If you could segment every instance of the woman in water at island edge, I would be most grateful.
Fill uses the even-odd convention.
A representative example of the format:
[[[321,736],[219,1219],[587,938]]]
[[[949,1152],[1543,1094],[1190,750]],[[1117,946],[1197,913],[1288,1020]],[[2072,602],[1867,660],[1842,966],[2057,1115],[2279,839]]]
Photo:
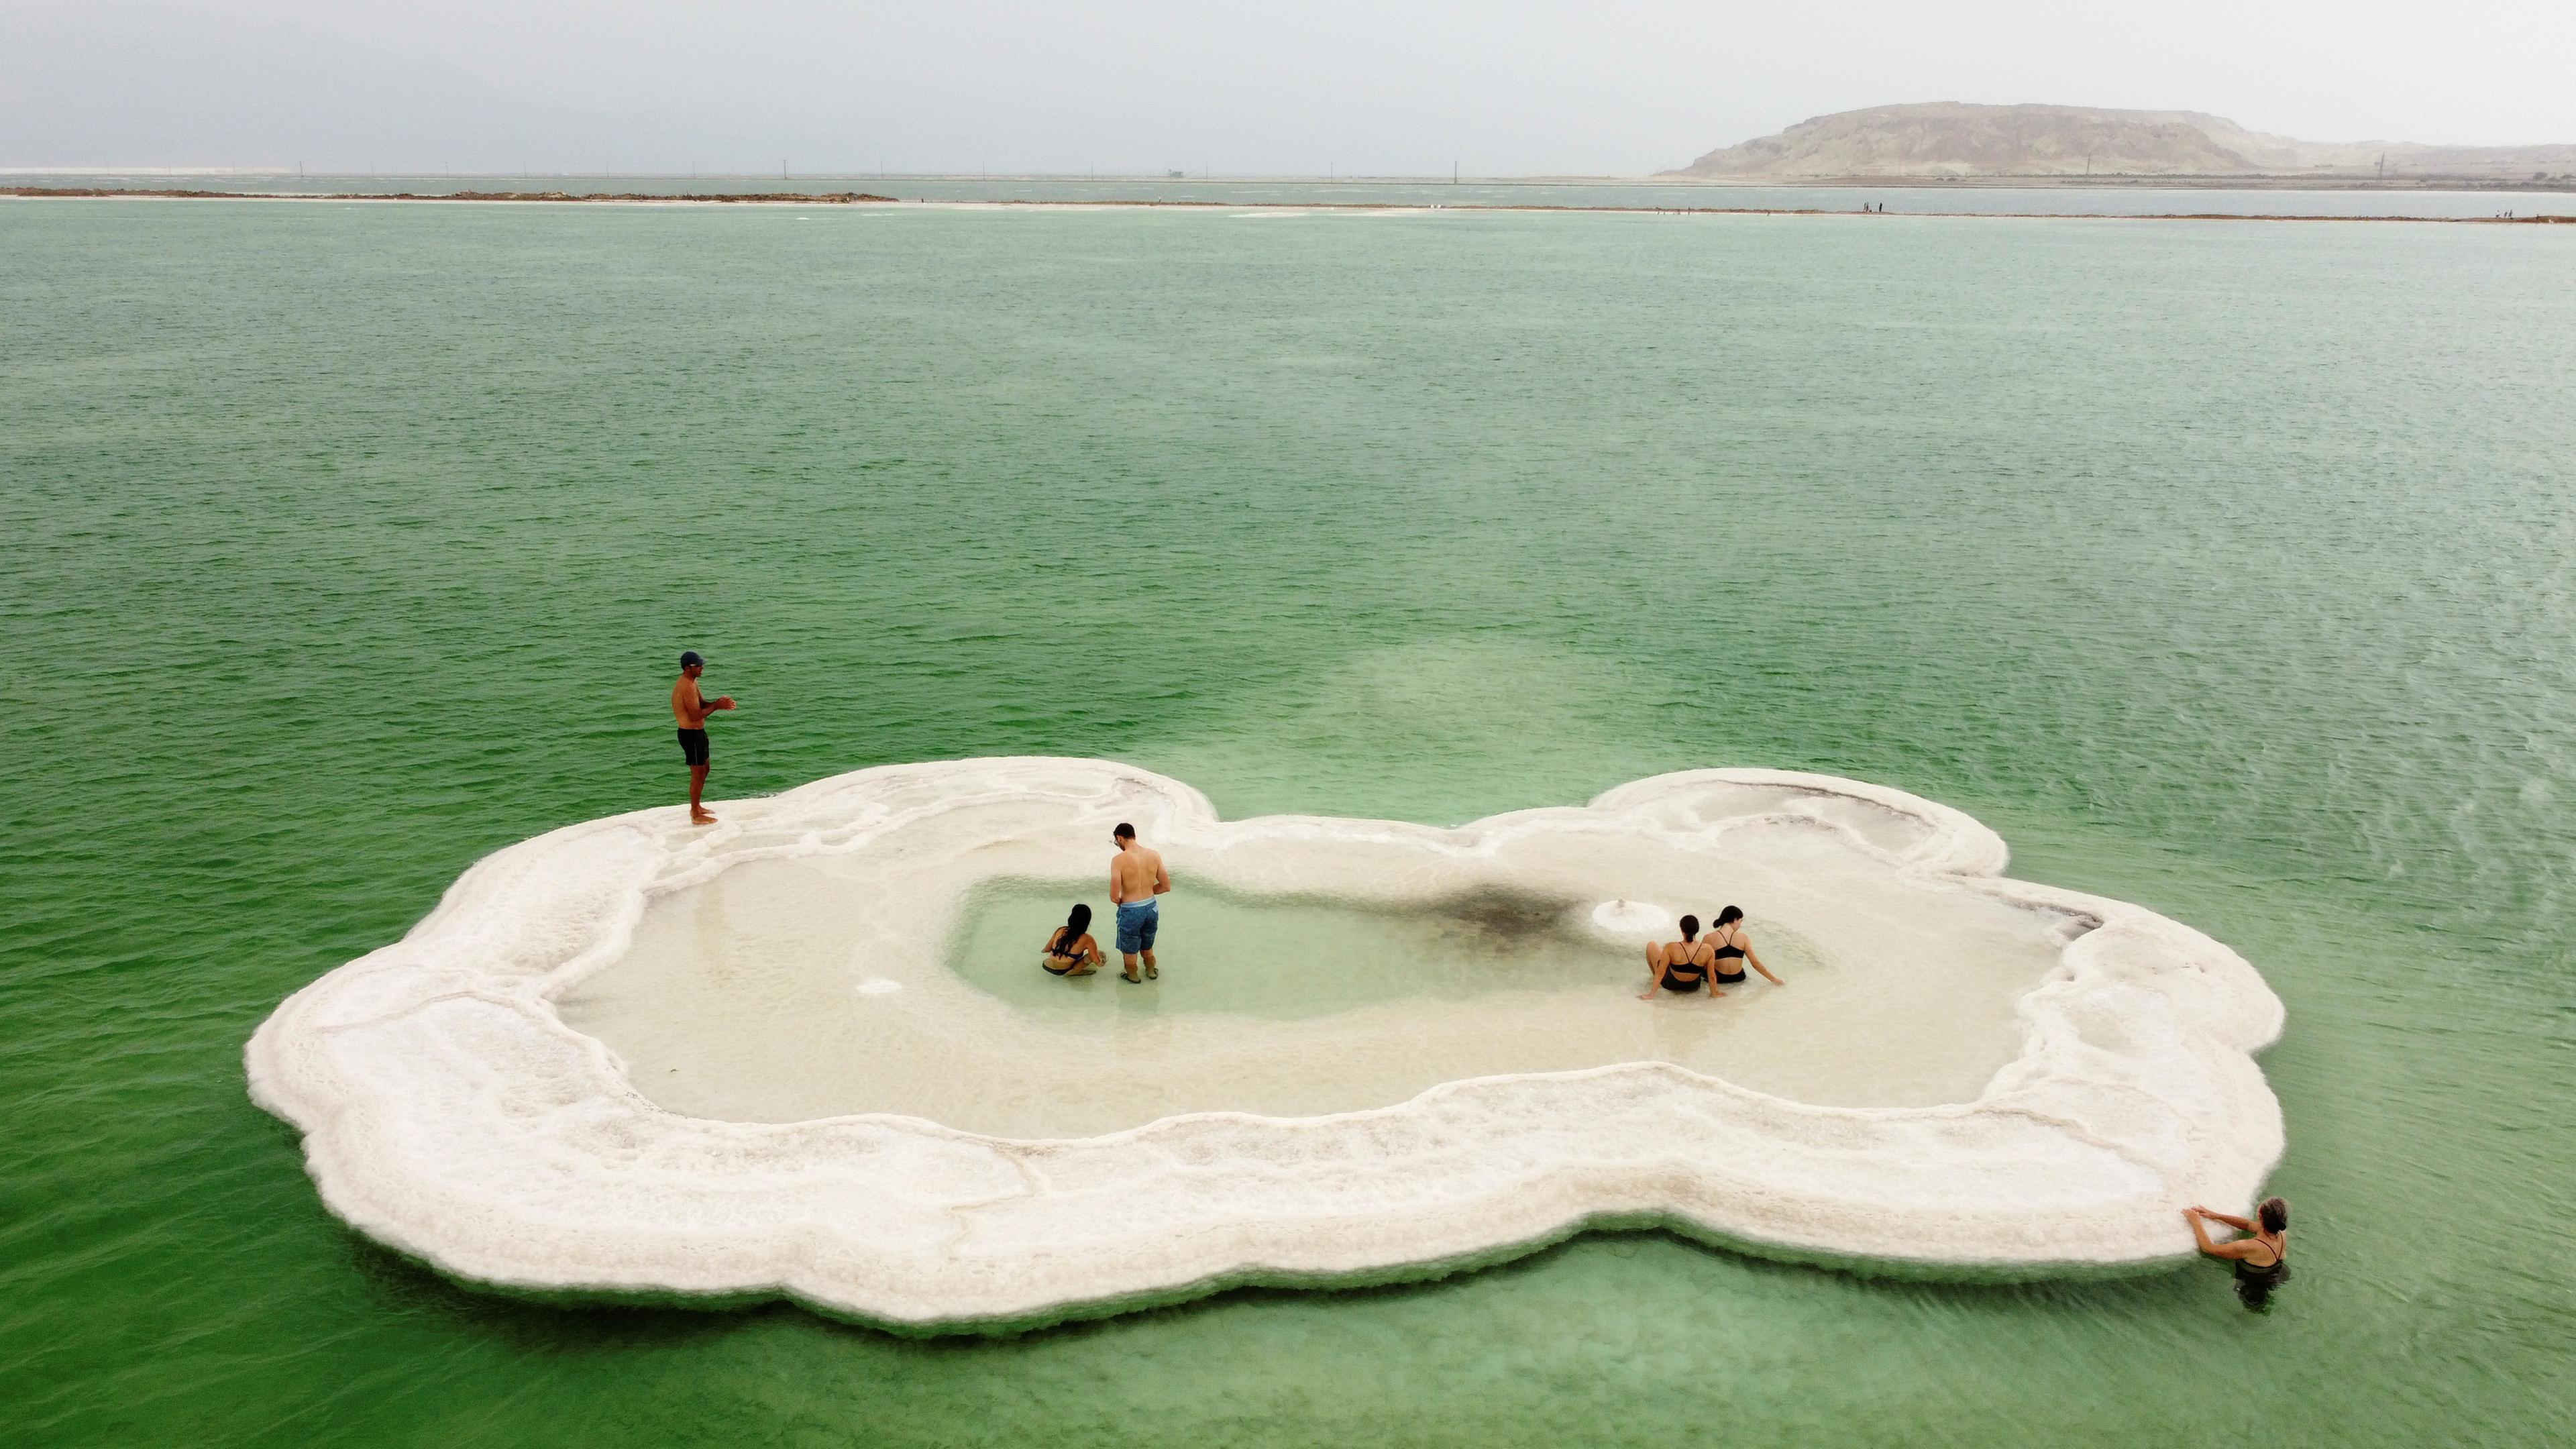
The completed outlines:
[[[2287,1262],[2288,1209],[2285,1199],[2274,1195],[2258,1203],[2255,1220],[2219,1213],[2196,1205],[2183,1210],[2201,1253],[2233,1262],[2234,1291],[2247,1309],[2259,1312],[2268,1310],[2271,1293],[2290,1277]],[[2213,1241],[2204,1224],[2211,1220],[2250,1235],[2224,1242]]]

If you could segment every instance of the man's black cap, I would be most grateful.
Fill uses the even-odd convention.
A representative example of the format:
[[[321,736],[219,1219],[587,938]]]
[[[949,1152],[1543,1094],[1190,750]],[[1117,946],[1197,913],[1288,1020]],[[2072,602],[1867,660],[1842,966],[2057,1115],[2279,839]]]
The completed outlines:
[[[683,652],[680,658],[680,665],[684,668],[692,666],[703,666],[703,658],[697,651],[689,650]]]

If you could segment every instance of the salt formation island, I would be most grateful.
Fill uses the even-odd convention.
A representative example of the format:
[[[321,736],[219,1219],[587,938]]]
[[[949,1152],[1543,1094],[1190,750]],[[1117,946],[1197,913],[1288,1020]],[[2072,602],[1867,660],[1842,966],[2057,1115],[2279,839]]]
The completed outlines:
[[[878,767],[725,808],[723,825],[694,830],[676,807],[572,825],[479,861],[407,937],[333,971],[284,1002],[247,1044],[252,1098],[303,1131],[309,1169],[330,1209],[362,1233],[462,1281],[523,1293],[748,1301],[779,1296],[902,1331],[1008,1328],[1174,1301],[1233,1285],[1377,1283],[1494,1262],[1598,1225],[1653,1225],[1749,1251],[1882,1273],[2030,1277],[2159,1266],[2191,1251],[2181,1206],[2247,1204],[2284,1146],[2279,1109],[2251,1055],[2278,1036],[2282,1006],[2243,958],[2197,931],[2136,906],[2004,878],[2005,842],[1959,811],[1891,789],[1825,776],[1738,769],[1659,775],[1573,808],[1530,809],[1455,828],[1284,815],[1225,822],[1194,788],[1110,761],[1018,757]],[[1125,819],[1170,861],[1158,982],[1046,977],[1035,957],[1075,900],[1105,909],[1111,825]],[[1786,983],[1643,1001],[1642,945],[1731,903],[1744,907],[1760,953]]]

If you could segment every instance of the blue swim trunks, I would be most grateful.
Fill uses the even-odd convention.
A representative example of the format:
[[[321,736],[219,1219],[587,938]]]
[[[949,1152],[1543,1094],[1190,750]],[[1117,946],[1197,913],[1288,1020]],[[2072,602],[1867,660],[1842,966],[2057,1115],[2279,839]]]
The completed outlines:
[[[1116,946],[1122,956],[1153,949],[1159,925],[1158,898],[1149,897],[1145,900],[1119,904],[1116,908]]]

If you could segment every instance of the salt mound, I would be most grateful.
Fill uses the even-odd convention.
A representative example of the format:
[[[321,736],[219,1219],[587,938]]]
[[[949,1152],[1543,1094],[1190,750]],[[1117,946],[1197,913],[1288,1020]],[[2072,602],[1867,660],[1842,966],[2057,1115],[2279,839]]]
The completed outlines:
[[[1373,1280],[1499,1257],[1602,1220],[1651,1220],[1762,1251],[1931,1272],[2040,1274],[2186,1253],[2181,1205],[2245,1203],[2283,1147],[2279,1110],[2249,1054],[2278,1035],[2282,1008],[2249,965],[2215,941],[2135,906],[2003,879],[2004,842],[1959,812],[1889,789],[1829,777],[1736,769],[1665,775],[1612,790],[1588,807],[1523,811],[1454,829],[1296,816],[1225,822],[1188,786],[1106,761],[1000,758],[864,770],[726,809],[723,826],[694,831],[670,808],[556,830],[480,861],[412,933],[297,992],[256,1032],[246,1052],[253,1100],[300,1127],[325,1203],[360,1231],[460,1278],[523,1290],[794,1298],[896,1327],[1023,1322],[1187,1296],[1231,1283]],[[1120,818],[1170,855],[1182,886],[1313,895],[1384,910],[1460,899],[1565,901],[1566,928],[1628,951],[1674,910],[1740,902],[1787,987],[1641,1004],[1642,969],[1601,985],[1510,980],[1451,999],[1356,1002],[1286,1022],[1222,997],[1252,967],[1212,944],[1169,941],[1166,982],[1090,999],[1175,1007],[1116,1040],[1182,1100],[1168,1115],[1144,1097],[1065,1117],[1046,1091],[997,1096],[978,1052],[1051,1083],[1100,1052],[1074,984],[1022,1004],[976,987],[948,954],[977,890],[996,878],[1096,879]],[[1649,1023],[1633,1051],[1619,1022]]]

